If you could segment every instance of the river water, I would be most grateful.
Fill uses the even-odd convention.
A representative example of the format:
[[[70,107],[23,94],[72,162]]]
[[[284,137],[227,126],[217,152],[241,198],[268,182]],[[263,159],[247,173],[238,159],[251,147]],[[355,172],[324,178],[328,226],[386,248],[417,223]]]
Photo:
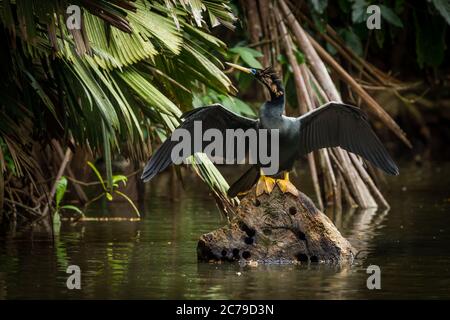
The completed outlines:
[[[196,244],[200,235],[226,224],[201,181],[189,179],[184,191],[169,174],[162,175],[149,186],[141,209],[144,214],[141,221],[93,221],[74,224],[64,221],[54,244],[36,235],[31,242],[29,235],[7,234],[0,238],[0,299],[33,298],[54,299],[98,298],[132,299],[333,299],[450,298],[450,164],[436,163],[421,166],[411,165],[401,166],[401,176],[388,177],[383,190],[392,206],[391,211],[357,210],[346,210],[341,214],[327,213],[341,231],[361,252],[353,267],[343,267],[316,265],[279,265],[247,267],[227,263],[221,264],[198,263],[196,257]],[[132,211],[125,203],[111,206],[101,205],[88,211],[87,216],[130,216]],[[68,265],[78,265],[81,269],[82,290],[68,290],[66,286],[66,269]],[[366,283],[368,275],[366,270],[369,265],[378,265],[381,271],[381,290],[368,290]],[[294,183],[306,194],[314,194],[304,171]]]

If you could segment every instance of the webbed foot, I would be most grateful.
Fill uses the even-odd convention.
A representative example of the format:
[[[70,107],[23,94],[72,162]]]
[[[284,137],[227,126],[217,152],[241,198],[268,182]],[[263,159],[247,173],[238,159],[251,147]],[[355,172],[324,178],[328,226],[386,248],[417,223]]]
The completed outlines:
[[[261,175],[257,183],[256,190],[256,196],[258,197],[264,193],[270,194],[275,186],[276,182],[276,180],[272,178],[267,176]]]
[[[284,179],[278,179],[277,178],[276,183],[280,189],[283,193],[290,193],[297,197],[299,196],[299,192],[295,186],[290,182],[289,177],[289,173],[287,172],[285,172],[284,177]]]

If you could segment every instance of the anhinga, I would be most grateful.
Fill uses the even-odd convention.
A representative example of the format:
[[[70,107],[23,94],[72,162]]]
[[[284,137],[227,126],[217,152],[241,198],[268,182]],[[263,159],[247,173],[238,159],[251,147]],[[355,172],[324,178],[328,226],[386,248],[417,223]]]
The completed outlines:
[[[257,195],[271,192],[276,184],[282,192],[289,192],[297,196],[298,192],[289,180],[289,172],[298,158],[320,148],[339,147],[356,154],[371,162],[376,166],[391,175],[397,175],[399,171],[396,165],[368,123],[366,115],[357,107],[335,102],[328,103],[297,118],[284,116],[285,104],[285,91],[281,80],[271,67],[264,69],[246,68],[238,65],[227,63],[232,67],[252,75],[270,91],[270,100],[265,102],[259,110],[259,119],[255,120],[238,115],[228,110],[219,104],[198,108],[188,112],[182,116],[183,122],[180,126],[194,135],[194,121],[202,121],[203,130],[214,128],[218,129],[225,135],[226,129],[279,129],[279,172],[273,176],[264,176],[260,164],[253,165],[228,189],[228,194],[231,198],[244,193],[257,184],[256,191]],[[148,181],[172,163],[171,156],[171,151],[177,143],[169,137],[158,149],[147,164],[142,175],[143,181]],[[273,179],[282,174],[284,179]]]

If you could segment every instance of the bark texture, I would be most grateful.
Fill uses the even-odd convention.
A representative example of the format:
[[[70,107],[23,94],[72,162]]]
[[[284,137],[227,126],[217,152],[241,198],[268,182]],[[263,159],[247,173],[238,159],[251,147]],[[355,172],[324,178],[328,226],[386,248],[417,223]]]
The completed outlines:
[[[355,251],[351,245],[340,233],[328,217],[318,210],[310,199],[301,192],[299,198],[289,194],[283,194],[276,186],[270,195],[264,194],[256,198],[254,189],[243,198],[230,224],[212,232],[202,235],[198,243],[197,251],[199,261],[230,261],[270,263],[352,263]]]

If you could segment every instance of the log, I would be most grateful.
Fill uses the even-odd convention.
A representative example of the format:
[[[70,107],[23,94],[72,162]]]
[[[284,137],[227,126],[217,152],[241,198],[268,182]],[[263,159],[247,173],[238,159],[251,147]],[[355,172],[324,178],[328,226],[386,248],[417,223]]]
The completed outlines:
[[[223,261],[236,261],[249,264],[256,263],[298,263],[302,264],[313,263],[344,264],[351,264],[356,251],[348,241],[344,238],[326,215],[319,211],[308,197],[300,192],[298,197],[291,194],[283,194],[277,185],[270,195],[263,194],[256,198],[255,187],[243,198],[229,224],[212,232],[202,235],[198,242],[197,255],[200,261],[216,262]]]

